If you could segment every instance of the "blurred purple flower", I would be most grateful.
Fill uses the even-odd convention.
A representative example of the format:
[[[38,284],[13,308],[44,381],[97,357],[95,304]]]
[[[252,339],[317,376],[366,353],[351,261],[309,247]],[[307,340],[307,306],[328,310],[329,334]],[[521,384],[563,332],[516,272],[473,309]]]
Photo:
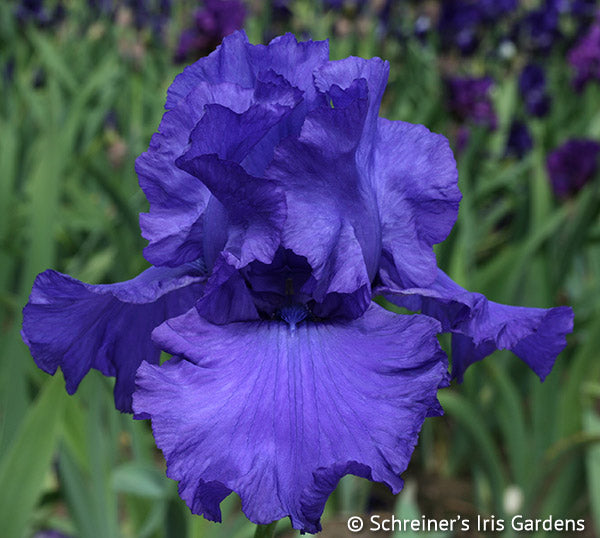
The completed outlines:
[[[570,64],[576,71],[576,76],[574,80],[574,85],[577,91],[581,91],[588,82],[592,80],[600,80],[600,17],[591,27],[588,32],[576,45],[569,53],[568,58]]]
[[[204,7],[197,10],[194,15],[195,26],[182,32],[173,60],[178,63],[188,60],[195,60],[209,52],[221,42],[223,38],[237,30],[241,29],[245,21],[246,11],[243,3],[239,0],[204,0]]]
[[[594,140],[586,139],[571,139],[564,143],[548,155],[547,162],[547,167],[551,184],[555,193],[558,197],[565,198],[578,192],[596,174],[600,149],[600,143]]]
[[[455,77],[447,80],[449,107],[451,111],[459,121],[463,122],[468,120],[480,125],[485,125],[492,129],[496,129],[497,119],[490,96],[490,91],[494,83],[492,77],[464,77],[466,78]]]
[[[477,6],[472,3],[465,0],[448,0],[443,2],[440,17],[438,23],[438,28],[444,45],[449,47],[454,46],[458,48],[463,55],[470,55],[475,51],[479,43],[478,30],[478,26],[482,19],[481,14]]]
[[[479,10],[483,18],[487,21],[493,22],[517,9],[518,5],[518,0],[480,0],[477,4]]]
[[[22,25],[31,23],[39,27],[50,27],[58,23],[63,20],[65,14],[65,10],[62,2],[58,2],[54,5],[54,9],[50,10],[45,4],[44,0],[21,0],[15,8],[14,13],[18,23]]]
[[[340,10],[344,8],[355,9],[362,9],[368,2],[368,0],[322,0],[322,4],[324,8],[334,10]]]
[[[586,18],[594,16],[598,9],[598,5],[597,0],[573,0],[570,5],[570,12],[574,15],[578,17]]]
[[[532,51],[547,54],[561,34],[559,28],[559,11],[549,1],[546,5],[528,13],[520,22],[518,30],[525,46]]]
[[[541,9],[552,10],[560,14],[568,12],[571,8],[572,0],[546,0],[545,6]]]
[[[532,149],[533,145],[533,141],[527,125],[523,121],[514,120],[511,125],[507,142],[506,154],[515,156],[520,159]]]
[[[519,88],[527,110],[529,114],[538,117],[543,117],[548,113],[551,102],[550,96],[546,93],[546,79],[544,71],[542,67],[536,64],[528,64],[523,70],[519,78]]]
[[[139,30],[146,28],[150,28],[156,37],[162,36],[163,29],[169,19],[171,12],[171,0],[128,0],[127,5],[132,11],[134,18],[135,27]]]

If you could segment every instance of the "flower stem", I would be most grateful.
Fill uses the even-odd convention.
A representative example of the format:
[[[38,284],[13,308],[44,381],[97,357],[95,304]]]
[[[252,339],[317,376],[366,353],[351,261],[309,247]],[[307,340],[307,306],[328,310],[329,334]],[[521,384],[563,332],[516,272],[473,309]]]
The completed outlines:
[[[255,533],[253,538],[271,538],[274,536],[275,528],[277,524],[277,520],[267,525],[257,525]]]

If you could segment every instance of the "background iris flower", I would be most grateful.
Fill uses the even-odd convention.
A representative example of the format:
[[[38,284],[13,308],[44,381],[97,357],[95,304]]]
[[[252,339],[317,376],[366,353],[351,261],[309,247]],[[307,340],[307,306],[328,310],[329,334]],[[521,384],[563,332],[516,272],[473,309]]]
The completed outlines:
[[[233,491],[240,495],[244,512],[253,522],[266,523],[288,516],[295,528],[316,533],[325,502],[343,475],[350,473],[383,483],[397,493],[425,417],[442,414],[436,391],[449,383],[447,360],[437,341],[438,332],[452,333],[453,375],[461,380],[466,367],[497,349],[511,349],[543,379],[549,373],[573,326],[571,308],[536,309],[501,305],[463,289],[437,267],[433,246],[446,238],[456,220],[460,198],[455,160],[446,139],[422,127],[377,116],[390,69],[386,61],[353,57],[329,62],[327,42],[299,42],[289,33],[266,46],[249,44],[244,32],[236,32],[212,54],[185,69],[169,87],[165,114],[147,152],[138,157],[136,169],[151,210],[140,218],[143,236],[150,242],[143,253],[153,267],[131,281],[95,287],[51,271],[39,275],[24,313],[23,334],[39,367],[53,374],[60,365],[71,393],[91,367],[116,377],[115,401],[118,408],[152,420],[154,436],[166,457],[169,477],[179,481],[179,492],[193,512],[220,521],[219,503]],[[372,301],[377,294],[420,315],[391,313]],[[159,367],[160,349],[175,356]]]

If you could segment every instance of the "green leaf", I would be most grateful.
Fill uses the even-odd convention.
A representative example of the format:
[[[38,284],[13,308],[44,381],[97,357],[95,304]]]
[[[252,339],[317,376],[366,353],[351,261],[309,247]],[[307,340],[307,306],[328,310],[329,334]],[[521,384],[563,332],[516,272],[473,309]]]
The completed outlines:
[[[272,538],[275,532],[275,528],[277,524],[277,520],[267,525],[257,525],[255,533],[253,538]]]
[[[157,499],[166,498],[169,494],[169,484],[161,471],[155,467],[146,464],[135,462],[130,462],[121,465],[115,469],[112,475],[112,485],[115,491],[128,493],[145,497]]]
[[[485,420],[473,405],[462,395],[448,391],[441,391],[438,396],[440,402],[447,415],[458,421],[465,435],[470,437],[472,444],[472,451],[480,461],[485,468],[494,500],[495,508],[498,514],[502,513],[503,507],[503,495],[505,490],[506,482],[501,458]]]
[[[62,379],[58,376],[49,380],[29,411],[14,441],[0,463],[0,482],[3,494],[0,498],[0,528],[3,536],[18,538],[24,536],[32,512],[43,490],[45,476],[49,469],[62,429],[63,411],[67,397],[64,391]]]
[[[595,443],[587,448],[586,458],[587,474],[587,481],[589,490],[591,509],[595,522],[596,528],[600,528],[600,441],[596,441]],[[591,405],[584,412],[583,422],[585,430],[588,434],[600,436],[600,417],[593,409]]]

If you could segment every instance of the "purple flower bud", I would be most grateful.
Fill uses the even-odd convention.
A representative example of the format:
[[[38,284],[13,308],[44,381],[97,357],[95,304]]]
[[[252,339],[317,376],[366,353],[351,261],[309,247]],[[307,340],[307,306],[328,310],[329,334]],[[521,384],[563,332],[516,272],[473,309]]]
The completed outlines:
[[[482,16],[487,21],[494,21],[503,16],[508,14],[516,9],[518,6],[517,0],[480,0],[477,5]]]
[[[538,64],[528,64],[523,70],[519,78],[519,88],[527,110],[529,114],[538,117],[543,117],[548,113],[550,106],[550,98],[546,91],[546,79],[544,71]]]
[[[448,80],[447,84],[450,110],[456,117],[459,121],[463,122],[469,120],[477,124],[486,125],[492,129],[496,129],[497,121],[492,102],[490,98],[490,91],[493,85],[493,81],[490,77],[474,78],[469,77],[463,78],[456,77]]]
[[[61,2],[57,3],[51,12],[45,5],[43,0],[22,0],[18,5],[14,11],[14,15],[19,25],[23,25],[31,23],[41,28],[50,27],[58,23],[64,18],[65,10]]]
[[[523,156],[529,152],[533,146],[533,141],[528,128],[526,124],[522,121],[514,120],[511,125],[507,142],[506,154],[515,156],[519,159],[523,158]]]
[[[547,160],[547,167],[551,184],[555,193],[558,197],[565,198],[576,193],[583,188],[588,181],[593,177],[597,170],[598,158],[600,151],[600,143],[594,140],[584,139],[571,139],[566,142],[549,154]]]
[[[528,49],[544,54],[548,53],[556,40],[561,34],[559,28],[559,11],[550,5],[546,5],[537,10],[531,12],[520,22],[518,30],[525,45]]]
[[[545,10],[552,10],[558,13],[565,13],[569,11],[570,7],[571,0],[547,0],[545,6]]]
[[[462,0],[448,0],[443,3],[438,26],[443,42],[446,46],[455,46],[460,50],[463,55],[470,55],[475,51],[479,43],[478,30],[478,26],[481,21],[481,14],[475,5]]]

